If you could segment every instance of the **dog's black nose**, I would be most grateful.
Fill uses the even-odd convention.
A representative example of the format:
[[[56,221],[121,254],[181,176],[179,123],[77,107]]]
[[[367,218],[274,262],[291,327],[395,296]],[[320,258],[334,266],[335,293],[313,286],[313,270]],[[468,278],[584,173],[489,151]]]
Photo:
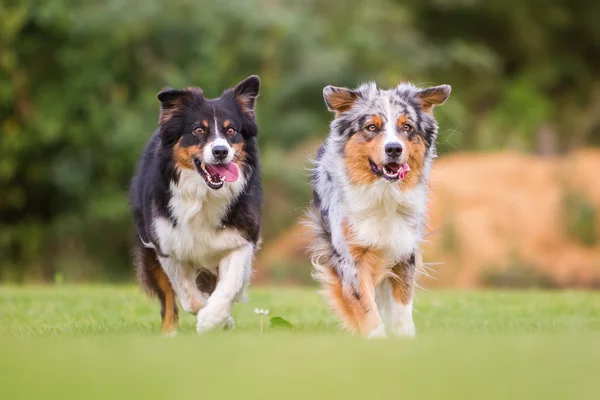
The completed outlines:
[[[401,144],[399,143],[389,143],[385,145],[385,151],[387,155],[393,158],[398,158],[401,154],[403,149]]]
[[[212,150],[213,156],[219,160],[224,160],[227,156],[229,151],[227,147],[222,145],[216,145],[218,146],[214,146]]]

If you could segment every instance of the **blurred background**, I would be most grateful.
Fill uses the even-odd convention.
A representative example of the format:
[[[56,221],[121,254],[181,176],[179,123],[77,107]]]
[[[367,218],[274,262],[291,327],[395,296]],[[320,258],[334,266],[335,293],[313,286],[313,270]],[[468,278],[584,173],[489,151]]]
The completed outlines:
[[[201,86],[211,98],[250,74],[259,74],[263,82],[257,112],[265,191],[263,247],[256,265],[256,283],[310,285],[310,265],[304,250],[306,243],[299,221],[310,200],[308,161],[326,135],[331,117],[322,101],[322,87],[328,84],[353,87],[367,79],[389,87],[407,79],[420,85],[451,84],[454,90],[448,102],[435,110],[440,124],[439,153],[431,181],[431,218],[424,259],[434,264],[423,283],[426,287],[600,287],[600,149],[600,74],[600,2],[589,0],[407,0],[302,0],[200,0],[11,1],[1,0],[0,9],[0,282],[127,282],[133,279],[129,245],[132,232],[128,203],[128,187],[141,150],[157,124],[159,105],[155,95],[163,87]]]

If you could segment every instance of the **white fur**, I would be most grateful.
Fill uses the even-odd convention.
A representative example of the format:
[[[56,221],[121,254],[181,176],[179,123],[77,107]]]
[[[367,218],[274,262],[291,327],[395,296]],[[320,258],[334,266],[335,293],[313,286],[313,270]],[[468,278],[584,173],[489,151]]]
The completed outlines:
[[[416,330],[412,315],[413,305],[413,301],[412,299],[406,306],[401,303],[395,303],[395,308],[391,315],[391,332],[397,336],[411,338],[416,335]]]
[[[384,124],[384,134],[385,136],[382,142],[382,146],[381,151],[383,160],[387,159],[387,155],[385,151],[386,144],[397,143],[402,145],[397,131],[396,120],[397,118],[392,107],[389,102],[385,102],[384,106],[386,114],[386,120]]]
[[[210,164],[227,163],[231,162],[234,158],[236,153],[234,148],[230,146],[226,139],[221,137],[217,137],[216,139],[204,147],[203,152],[203,160]],[[213,148],[219,145],[225,146],[228,150],[228,154],[225,160],[217,160],[214,156],[212,152]]]
[[[343,269],[342,278],[345,285],[357,287],[358,281],[356,268],[353,264],[346,237],[342,228],[345,221],[350,225],[356,242],[382,251],[389,271],[399,261],[405,259],[418,249],[423,237],[426,210],[427,188],[423,185],[419,185],[415,188],[402,191],[401,183],[394,183],[381,179],[372,184],[364,185],[351,184],[344,164],[340,159],[335,141],[330,139],[326,145],[326,150],[317,166],[315,183],[315,189],[328,209],[328,215],[331,231],[331,243],[344,261],[337,267]],[[416,333],[412,318],[412,301],[406,305],[395,303],[388,280],[392,278],[386,278],[376,289],[376,303],[389,331],[397,335],[412,337]],[[323,267],[320,263],[320,257],[328,251],[324,248],[313,251],[313,264],[317,275],[325,276]],[[382,337],[379,332],[384,326],[376,328],[368,337]],[[330,182],[325,178],[327,172],[331,175],[334,183]]]
[[[346,216],[358,243],[367,246],[372,246],[383,250],[392,262],[398,260],[412,253],[422,239],[422,220],[425,210],[426,193],[422,187],[402,192],[399,186],[380,179],[371,185],[359,186],[349,184],[345,186],[346,198],[353,199],[344,204],[346,211]]]
[[[368,339],[381,338],[387,338],[384,325],[381,325],[375,329],[368,335]]]
[[[394,335],[402,337],[414,337],[416,332],[412,316],[413,303],[412,299],[406,306],[396,301],[392,294],[392,287],[389,280],[394,278],[390,277],[384,279],[376,289],[376,302],[378,310],[384,322],[386,329]]]
[[[171,257],[159,257],[159,260],[173,287],[173,288],[179,299],[183,310],[188,313],[195,314],[204,306],[208,295],[203,293],[197,288],[195,280],[196,276],[196,269],[192,267],[188,264],[184,264],[178,260]]]
[[[336,113],[336,118],[331,122],[329,135],[322,148],[313,174],[313,188],[318,197],[309,214],[311,220],[308,224],[315,234],[312,247],[313,276],[326,286],[332,282],[332,275],[328,269],[333,267],[345,290],[359,290],[357,269],[361,267],[350,252],[348,240],[380,252],[385,263],[382,282],[375,288],[375,303],[389,330],[399,336],[414,336],[415,329],[412,317],[412,298],[405,300],[407,304],[396,301],[392,293],[391,279],[413,279],[404,283],[411,292],[414,288],[414,270],[405,270],[407,276],[397,277],[391,269],[399,263],[405,263],[414,256],[418,257],[420,243],[423,239],[426,216],[427,184],[433,160],[436,156],[435,145],[438,129],[437,123],[431,113],[419,106],[423,96],[433,89],[447,97],[451,91],[448,85],[423,90],[410,83],[402,83],[390,90],[378,89],[374,82],[363,84],[352,92],[354,100],[351,108],[342,111],[331,108],[330,96],[349,89],[327,86],[323,93],[328,107]],[[399,117],[407,116],[422,140],[431,143],[425,155],[420,180],[415,188],[403,190],[403,182],[390,182],[379,178],[374,184],[351,184],[343,157],[347,156],[345,147],[352,135],[364,129],[360,124],[367,116],[382,115],[383,122],[380,154],[385,162],[393,161],[385,152],[385,145],[398,142],[406,151],[409,138],[403,131],[398,132],[397,122]],[[346,223],[351,229],[351,237],[346,237],[344,229]],[[408,155],[404,152],[398,163],[402,164],[407,162]],[[379,336],[382,327],[377,327],[370,336]]]
[[[230,314],[233,301],[240,296],[249,283],[254,252],[254,246],[249,243],[233,251],[221,261],[219,269],[219,283],[214,292],[203,309],[198,312],[197,319],[197,332],[202,333],[217,327],[225,326],[231,317]]]
[[[247,284],[251,271],[252,257],[249,262],[246,257],[239,256],[240,252],[245,256],[249,253],[253,256],[254,246],[244,238],[240,232],[235,229],[222,226],[221,222],[231,201],[242,192],[245,182],[242,172],[237,182],[226,182],[220,190],[209,189],[202,177],[194,170],[182,170],[178,184],[171,182],[172,197],[169,206],[177,224],[173,224],[165,217],[156,217],[154,221],[154,230],[160,250],[168,256],[160,259],[161,264],[171,282],[184,310],[191,313],[198,313],[198,319],[216,321],[220,324],[233,325],[233,320],[229,321],[229,314],[223,317],[222,312],[225,302],[232,302],[236,296],[230,296],[231,288],[243,289],[244,285],[239,284],[240,276],[244,277],[243,282]],[[234,272],[219,277],[219,282],[214,294],[207,300],[208,296],[197,289],[195,281],[198,268],[202,267],[216,273],[217,266]],[[227,295],[217,295],[219,306],[207,306],[215,303],[211,298],[225,290]],[[215,327],[217,323],[204,325],[204,330]],[[207,311],[198,312],[206,303]],[[234,260],[230,263],[224,264],[224,260]]]

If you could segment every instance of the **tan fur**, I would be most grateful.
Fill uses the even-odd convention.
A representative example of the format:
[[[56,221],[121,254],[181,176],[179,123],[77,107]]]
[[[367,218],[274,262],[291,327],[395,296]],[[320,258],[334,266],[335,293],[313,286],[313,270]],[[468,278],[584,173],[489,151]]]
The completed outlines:
[[[346,144],[344,154],[344,160],[349,178],[352,184],[359,185],[366,185],[374,183],[379,177],[373,174],[369,162],[369,158],[378,165],[382,164],[381,155],[382,142],[384,139],[382,135],[378,135],[369,141],[366,133],[362,131],[354,134]]]
[[[420,181],[423,173],[424,163],[424,159],[426,155],[426,145],[423,139],[419,135],[415,134],[410,139],[404,142],[405,146],[404,150],[408,155],[408,162],[410,169],[405,178],[401,183],[402,187],[402,192],[416,187]]]
[[[424,111],[431,114],[435,105],[443,104],[446,100],[448,98],[449,92],[444,90],[440,87],[434,87],[432,88],[426,89],[421,92],[419,97],[421,102],[421,106]]]
[[[350,109],[358,97],[353,92],[346,90],[333,90],[327,97],[327,103],[331,110],[335,111],[337,116],[338,115]]]
[[[181,169],[195,169],[193,158],[195,156],[200,157],[203,149],[198,145],[194,146],[182,147],[178,141],[173,148],[173,158],[177,167]]]
[[[154,250],[146,248],[140,248],[137,252],[135,261],[137,269],[137,277],[142,286],[150,296],[155,296],[159,299],[161,307],[162,331],[168,333],[176,331],[178,327],[178,309],[174,291],[166,274],[158,261]]]
[[[397,127],[401,129],[399,130],[402,131],[402,128],[404,124],[411,124],[407,115],[401,115],[398,119],[397,123]]]
[[[377,129],[381,129],[383,125],[383,120],[380,116],[376,115],[374,116],[373,116],[366,122],[365,127],[367,127],[372,124],[377,126]]]
[[[360,270],[360,291],[358,299],[352,291],[345,291],[339,278],[335,273],[333,269],[327,269],[330,275],[329,282],[324,289],[325,295],[330,301],[330,305],[349,329],[362,335],[367,335],[382,324],[375,300],[374,286],[371,278],[366,271]]]
[[[344,231],[350,245],[350,252],[356,262],[359,275],[359,288],[355,291],[351,288],[344,288],[340,279],[332,268],[327,269],[329,276],[326,280],[325,293],[329,299],[332,307],[338,314],[348,328],[362,335],[367,335],[382,324],[382,321],[375,302],[375,288],[381,281],[386,273],[383,260],[379,251],[355,244],[350,226],[344,223]]]
[[[405,305],[409,304],[412,300],[416,283],[416,266],[422,265],[422,256],[418,252],[415,256],[415,266],[411,266],[406,262],[397,264],[392,268],[390,281],[392,286],[392,294],[395,300]]]
[[[152,271],[157,285],[164,295],[164,304],[161,304],[163,310],[162,317],[162,325],[161,329],[163,333],[168,333],[176,331],[178,327],[178,315],[174,291],[167,276],[160,266]]]
[[[241,168],[242,164],[245,162],[246,158],[246,153],[244,149],[244,143],[242,142],[240,143],[235,143],[230,146],[235,149],[235,155],[234,162]]]

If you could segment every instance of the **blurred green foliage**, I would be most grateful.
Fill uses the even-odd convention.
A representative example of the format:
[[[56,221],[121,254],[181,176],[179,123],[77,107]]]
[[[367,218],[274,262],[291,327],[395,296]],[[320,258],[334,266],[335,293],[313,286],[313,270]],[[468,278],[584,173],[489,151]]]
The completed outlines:
[[[157,124],[158,104],[154,95],[163,87],[202,86],[207,95],[215,96],[249,74],[260,74],[263,83],[258,111],[267,200],[265,234],[267,241],[300,214],[310,195],[303,161],[287,162],[300,145],[324,137],[330,117],[322,102],[321,89],[326,84],[354,86],[360,81],[375,80],[386,87],[408,79],[422,85],[448,83],[455,89],[450,101],[436,112],[441,124],[440,151],[492,149],[508,146],[529,151],[538,150],[549,136],[554,150],[563,151],[575,146],[600,143],[600,2],[577,0],[508,0],[362,1],[358,0],[304,1],[276,0],[172,1],[114,0],[81,2],[72,0],[16,1],[0,0],[0,29],[0,280],[53,280],[59,275],[68,281],[91,279],[123,279],[130,276],[128,243],[131,231],[126,193],[140,150]]]

